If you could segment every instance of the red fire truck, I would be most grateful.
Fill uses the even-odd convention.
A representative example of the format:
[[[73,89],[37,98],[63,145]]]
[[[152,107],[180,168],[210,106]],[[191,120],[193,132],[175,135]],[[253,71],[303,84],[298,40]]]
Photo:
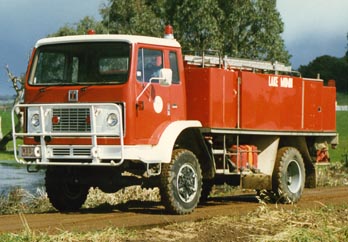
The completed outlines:
[[[46,168],[45,186],[49,198],[54,207],[61,211],[78,210],[85,201],[90,187],[98,187],[105,192],[114,192],[127,186],[159,187],[162,201],[168,212],[179,214],[191,213],[199,202],[206,200],[213,185],[225,183],[265,192],[278,202],[294,203],[299,200],[305,187],[315,187],[317,164],[329,161],[328,147],[337,145],[335,106],[335,85],[324,86],[321,79],[309,79],[294,75],[290,67],[278,63],[202,55],[182,55],[180,44],[173,37],[168,27],[165,38],[124,35],[90,35],[47,38],[39,40],[35,46],[26,75],[25,94],[21,103],[16,105],[13,110],[21,109],[25,119],[24,131],[12,133],[15,138],[23,137],[23,145],[14,144],[16,160],[30,167]]]

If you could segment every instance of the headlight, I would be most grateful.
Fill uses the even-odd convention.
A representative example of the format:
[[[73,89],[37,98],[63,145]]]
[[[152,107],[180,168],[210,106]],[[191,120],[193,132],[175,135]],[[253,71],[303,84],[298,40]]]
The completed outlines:
[[[112,127],[118,124],[118,118],[116,114],[114,113],[110,113],[107,118],[107,122],[108,126]]]
[[[40,124],[40,118],[39,114],[36,113],[32,115],[31,119],[31,123],[33,127],[38,127]]]

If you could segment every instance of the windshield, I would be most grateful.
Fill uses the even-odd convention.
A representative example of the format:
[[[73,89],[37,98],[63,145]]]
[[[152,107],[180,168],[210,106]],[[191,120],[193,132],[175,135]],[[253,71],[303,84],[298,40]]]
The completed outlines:
[[[34,61],[29,84],[34,85],[75,85],[106,84],[111,83],[118,84],[125,83],[128,78],[130,58],[130,44],[119,42],[103,42],[101,43],[84,43],[60,44],[41,46],[38,50]]]

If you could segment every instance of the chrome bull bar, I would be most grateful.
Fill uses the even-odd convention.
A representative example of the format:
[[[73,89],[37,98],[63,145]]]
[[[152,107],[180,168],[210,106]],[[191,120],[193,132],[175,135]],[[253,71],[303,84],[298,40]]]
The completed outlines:
[[[124,161],[124,150],[123,109],[122,105],[111,103],[59,103],[57,104],[17,104],[13,107],[11,115],[12,121],[14,155],[17,162],[22,164],[31,165],[77,165],[116,166],[121,165]],[[88,137],[91,139],[91,145],[49,145],[50,139],[57,137],[61,138],[65,137],[69,138]],[[27,132],[16,132],[15,128],[16,124],[16,110],[25,108],[26,121],[26,128]],[[120,145],[98,145],[98,137],[114,137],[119,139]],[[38,144],[32,145],[18,145],[16,139],[20,137],[36,137]],[[66,159],[67,162],[57,161]],[[109,120],[110,114],[113,117]],[[83,124],[84,120],[87,124]],[[35,120],[32,119],[35,115]]]

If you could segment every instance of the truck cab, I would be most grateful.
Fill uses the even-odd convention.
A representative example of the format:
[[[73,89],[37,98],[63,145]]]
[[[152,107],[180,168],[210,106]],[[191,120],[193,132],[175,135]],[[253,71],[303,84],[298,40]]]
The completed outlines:
[[[186,119],[186,104],[184,88],[184,75],[180,45],[176,40],[134,36],[92,35],[50,38],[38,41],[35,47],[27,77],[25,89],[24,103],[29,105],[27,111],[27,131],[24,144],[28,145],[19,153],[28,160],[39,158],[41,164],[56,162],[62,155],[64,159],[70,159],[72,163],[108,163],[115,158],[115,153],[119,153],[119,159],[127,159],[127,145],[143,145],[149,147],[158,143],[163,130],[174,121]],[[122,149],[114,149],[109,146],[122,143]],[[46,147],[45,150],[38,149],[37,146]]]

